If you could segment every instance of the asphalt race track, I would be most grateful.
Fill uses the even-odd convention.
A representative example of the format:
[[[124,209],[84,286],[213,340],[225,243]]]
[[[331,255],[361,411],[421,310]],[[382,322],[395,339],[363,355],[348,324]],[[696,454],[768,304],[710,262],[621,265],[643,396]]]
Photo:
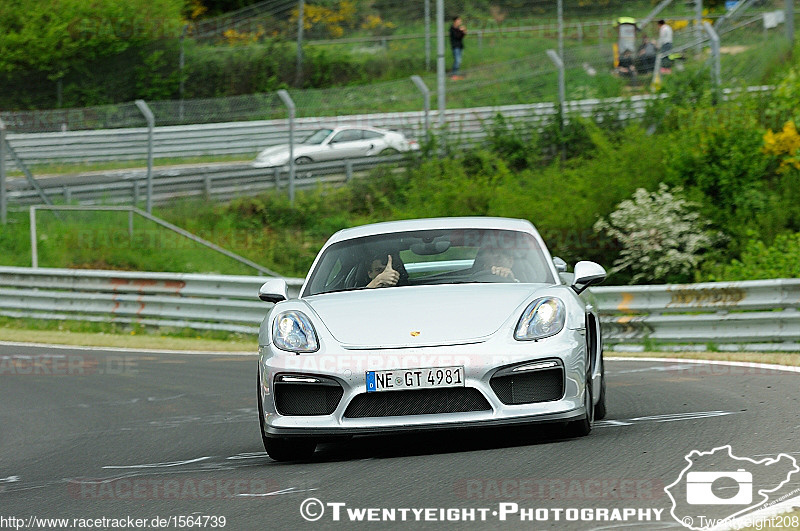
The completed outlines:
[[[398,510],[394,521],[362,523],[358,527],[575,529],[683,529],[670,515],[671,502],[663,488],[679,478],[688,452],[730,445],[734,454],[756,459],[784,453],[800,458],[800,377],[798,373],[734,366],[661,361],[607,361],[609,415],[585,439],[560,439],[555,427],[445,431],[425,434],[351,439],[350,443],[321,443],[312,462],[289,464],[274,463],[264,454],[256,416],[256,356],[73,350],[3,344],[0,348],[0,518],[128,519],[147,519],[176,517],[168,527],[219,528],[224,516],[226,529],[314,529],[351,526],[348,510],[406,508],[404,523]],[[638,516],[624,521],[566,521],[566,509],[632,509]],[[519,509],[546,509],[547,520],[521,521]],[[314,501],[302,505],[315,523],[301,517],[301,504],[312,497],[327,505],[321,515]],[[180,516],[204,517],[190,526],[175,525]],[[800,488],[797,473],[786,492]],[[415,514],[427,514],[425,522],[415,522]],[[652,520],[639,522],[638,515],[647,513]],[[494,513],[502,506],[507,518]],[[333,521],[337,507],[342,521]]]

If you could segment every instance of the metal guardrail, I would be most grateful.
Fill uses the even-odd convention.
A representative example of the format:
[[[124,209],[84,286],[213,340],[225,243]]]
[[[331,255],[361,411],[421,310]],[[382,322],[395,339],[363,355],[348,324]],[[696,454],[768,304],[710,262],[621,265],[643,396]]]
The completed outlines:
[[[287,119],[154,127],[153,158],[181,158],[214,155],[252,155],[269,146],[288,143],[289,129]],[[28,165],[61,162],[99,162],[125,160],[145,160],[147,152],[147,127],[82,131],[69,131],[49,133],[9,133],[6,137],[20,158]],[[460,136],[462,140],[480,141],[486,134],[486,124],[491,123],[498,113],[507,119],[524,121],[536,125],[548,119],[556,110],[553,103],[530,104],[445,110],[445,118],[448,134]],[[296,118],[295,125],[298,139],[322,125],[365,125],[400,130],[418,138],[425,138],[425,113],[421,111],[324,117]],[[567,102],[567,111],[589,117],[599,109],[621,107],[621,119],[640,117],[648,104],[656,96],[645,95],[628,98],[588,99]],[[437,122],[438,112],[432,109],[430,119],[433,124]]]
[[[265,281],[266,277],[165,273],[154,273],[38,268],[0,267],[0,315],[43,319],[76,320],[141,324],[145,326],[184,327],[201,330],[223,330],[242,333],[257,333],[259,323],[264,317],[269,306],[257,298],[258,289]],[[296,297],[303,280],[287,278],[292,295]]]
[[[257,292],[265,277],[164,273],[152,273],[9,267],[0,267],[0,316],[135,323],[150,326],[186,327],[197,329],[225,330],[243,333],[256,333],[269,305],[258,300]],[[684,285],[626,286],[599,286],[591,289],[597,298],[607,345],[650,344],[655,345],[694,344],[699,346],[728,344],[755,350],[800,350],[800,279],[708,283]],[[287,279],[291,296],[297,297],[303,279]]]
[[[160,204],[181,197],[201,197],[222,200],[288,185],[288,168],[256,169],[245,163],[217,163],[153,169],[153,201]],[[289,141],[287,120],[268,121],[204,124],[155,128],[154,157],[184,157],[211,154],[254,154],[259,148]],[[145,159],[147,148],[147,129],[126,129],[6,135],[13,141],[14,152],[25,162],[86,161],[102,161],[126,159]],[[97,171],[86,175],[38,178],[42,193],[21,179],[7,180],[9,202],[21,205],[40,204],[42,194],[68,203],[75,201],[81,204],[135,204],[143,198],[147,174],[141,169]],[[483,142],[498,114],[508,120],[541,127],[557,111],[554,103],[531,104],[447,110],[447,135],[466,147]],[[312,187],[320,183],[342,183],[379,164],[404,162],[404,154],[390,157],[371,157],[305,165],[298,174],[297,187]],[[425,133],[425,112],[414,112],[297,119],[297,129],[310,129],[322,124],[369,124],[408,131],[421,138]],[[566,102],[567,112],[587,117],[613,108],[621,120],[641,118],[650,102],[659,96],[644,95],[626,98],[590,99]],[[748,87],[747,92],[763,92],[773,89],[767,86]],[[725,90],[726,95],[736,91]]]
[[[238,163],[153,169],[153,203],[162,204],[178,198],[196,198],[224,200],[274,189],[285,189],[289,185],[289,167],[271,168],[254,168],[250,165]],[[67,203],[76,202],[84,205],[103,204],[138,204],[145,196],[146,171],[142,170],[122,170],[100,175],[92,175],[80,180],[71,177],[39,179],[38,184],[50,198]],[[383,164],[397,164],[406,160],[406,154],[363,158],[321,163],[308,164],[296,167],[295,188],[312,188],[320,184],[340,184],[364,175],[370,169]],[[8,181],[8,201],[16,205],[32,205],[42,203],[39,194],[20,179]]]
[[[649,342],[658,343],[702,343],[719,344],[732,343],[753,345],[764,344],[766,348],[800,350],[800,288],[800,278],[733,282],[719,282],[679,285],[608,287],[601,286],[592,288],[602,312],[606,338],[612,343],[625,344]]]

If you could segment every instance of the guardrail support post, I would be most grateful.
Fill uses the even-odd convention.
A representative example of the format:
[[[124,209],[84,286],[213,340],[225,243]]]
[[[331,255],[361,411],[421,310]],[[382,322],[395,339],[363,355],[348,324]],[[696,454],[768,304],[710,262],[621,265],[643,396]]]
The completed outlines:
[[[353,166],[352,161],[346,159],[345,164],[346,182],[348,183],[352,180],[353,176]]]
[[[139,185],[138,181],[134,180],[133,182],[132,180],[132,198],[133,206],[137,206],[138,203],[140,198],[138,197],[140,196]]]
[[[72,199],[71,194],[71,190],[66,184],[63,188],[63,199],[65,203],[66,204],[70,204]]]
[[[277,93],[280,98],[287,107],[289,112],[289,186],[288,184],[289,192],[290,205],[294,206],[295,188],[295,171],[294,148],[294,133],[295,109],[295,104],[287,91],[283,89],[277,91]]]
[[[714,87],[716,103],[721,100],[721,87],[720,89],[721,79],[720,52],[720,39],[717,33],[714,29],[708,22],[704,22],[703,27],[708,34],[711,40],[712,54],[712,80]]]
[[[276,167],[273,169],[273,173],[275,185],[275,189],[278,190],[280,187],[280,177],[281,171],[280,167]]]
[[[794,0],[785,0],[785,16],[786,32],[787,38],[789,42],[789,52],[791,55],[794,45],[794,8],[793,6]]]
[[[410,78],[417,88],[422,92],[424,101],[424,124],[426,140],[430,141],[430,92],[421,77],[417,75],[414,75]]]
[[[148,133],[147,160],[147,181],[146,204],[146,213],[152,213],[152,181],[153,153],[154,115],[144,100],[139,99],[134,102],[147,121]]]
[[[207,202],[211,199],[212,185],[212,181],[211,176],[207,175],[204,178],[204,195]]]
[[[0,224],[6,225],[7,221],[7,201],[6,180],[5,159],[6,127],[1,118],[0,121]]]
[[[134,221],[133,217],[134,213],[133,210],[129,210],[128,213],[128,225],[129,239],[131,240],[133,239],[134,225]]]
[[[32,268],[38,268],[38,251],[37,240],[36,217],[36,206],[31,206],[29,211],[30,227],[31,258]]]

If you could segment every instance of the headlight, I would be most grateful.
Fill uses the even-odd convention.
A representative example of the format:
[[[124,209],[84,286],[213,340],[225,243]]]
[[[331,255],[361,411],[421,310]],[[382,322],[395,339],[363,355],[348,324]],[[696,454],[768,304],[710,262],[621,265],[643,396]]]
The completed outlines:
[[[268,164],[273,165],[280,165],[288,163],[288,154],[284,153],[279,153],[277,154],[262,154],[258,156],[256,160],[260,163]]]
[[[564,304],[560,299],[552,297],[544,297],[533,301],[526,309],[522,315],[515,331],[514,337],[518,340],[537,340],[557,334],[563,329],[566,317],[566,310]]]
[[[319,345],[315,331],[309,319],[304,313],[297,311],[288,311],[280,314],[276,317],[273,323],[272,334],[274,344],[280,349],[292,352],[313,352],[319,349]]]

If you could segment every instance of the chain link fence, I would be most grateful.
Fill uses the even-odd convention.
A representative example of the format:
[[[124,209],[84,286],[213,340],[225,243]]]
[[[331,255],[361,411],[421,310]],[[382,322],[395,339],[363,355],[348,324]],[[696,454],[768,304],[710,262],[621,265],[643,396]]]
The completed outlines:
[[[497,27],[470,33],[463,66],[464,79],[446,81],[446,107],[450,109],[550,102],[556,101],[558,70],[543,51],[513,56],[487,63],[480,60],[488,50],[502,45],[505,49],[522,50],[532,40],[541,41],[541,48],[557,47],[557,25],[515,26],[508,19]],[[784,15],[785,0],[760,0],[732,13],[720,25],[722,86],[729,87],[756,84],[774,67],[765,57],[779,57],[787,48]],[[564,29],[564,59],[567,99],[605,98],[645,91],[650,81],[649,75],[634,79],[614,73],[614,21],[610,19],[604,21],[568,20]],[[320,89],[287,89],[296,105],[298,118],[318,118],[321,123],[327,118],[346,116],[365,124],[370,123],[369,115],[422,110],[423,94],[408,78],[366,84]],[[129,129],[131,142],[144,146],[147,121],[133,102],[73,109],[0,112],[7,129],[9,143],[12,148],[23,147],[46,138],[29,134],[56,134],[76,131],[97,131],[96,141],[102,141],[103,129]],[[157,127],[178,126],[190,124],[218,124],[286,119],[288,111],[274,92],[219,98],[181,99],[148,101]],[[708,76],[711,65],[707,35],[698,33],[689,17],[667,19],[675,26],[674,46],[684,59],[676,63],[676,71],[688,65],[701,66],[691,75]],[[276,0],[262,3],[225,19],[234,26],[275,8],[287,9],[297,3]],[[431,108],[437,109],[437,74],[422,72],[421,76],[431,93]],[[640,32],[656,38],[655,23]],[[8,167],[13,170],[15,160],[8,158]]]

